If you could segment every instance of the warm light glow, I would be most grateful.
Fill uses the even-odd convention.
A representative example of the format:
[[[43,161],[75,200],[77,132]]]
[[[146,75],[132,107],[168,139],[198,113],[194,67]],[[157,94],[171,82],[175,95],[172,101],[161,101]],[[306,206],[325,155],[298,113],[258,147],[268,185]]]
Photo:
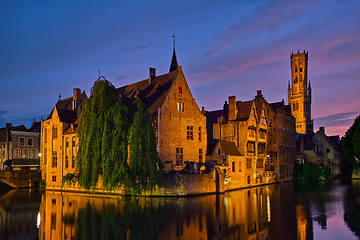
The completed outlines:
[[[267,196],[267,221],[270,222],[271,222],[271,213],[270,202],[270,198],[268,194]]]
[[[39,228],[41,220],[40,213],[41,212],[38,212],[37,217],[37,228]]]

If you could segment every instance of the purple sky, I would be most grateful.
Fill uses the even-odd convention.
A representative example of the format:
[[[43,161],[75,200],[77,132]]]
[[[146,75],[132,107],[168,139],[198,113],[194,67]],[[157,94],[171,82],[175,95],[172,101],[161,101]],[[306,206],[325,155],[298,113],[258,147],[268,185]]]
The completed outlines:
[[[287,101],[287,86],[290,79],[290,53],[307,50],[309,54],[308,76],[312,85],[312,115],[315,130],[324,125],[327,135],[343,135],[360,111],[360,0],[340,1],[240,1],[236,0],[226,1],[213,0],[165,1],[40,1],[0,0],[0,128],[8,122],[29,127],[33,119],[46,118],[61,94],[63,99],[72,96],[72,88],[79,88],[89,95],[90,89],[98,76],[98,70],[117,87],[148,78],[149,67],[154,67],[158,76],[168,72],[173,48],[171,35],[176,34],[176,46],[177,58],[199,107],[204,106],[206,110],[219,110],[230,95],[235,95],[238,101],[252,100],[260,88],[268,102]]]

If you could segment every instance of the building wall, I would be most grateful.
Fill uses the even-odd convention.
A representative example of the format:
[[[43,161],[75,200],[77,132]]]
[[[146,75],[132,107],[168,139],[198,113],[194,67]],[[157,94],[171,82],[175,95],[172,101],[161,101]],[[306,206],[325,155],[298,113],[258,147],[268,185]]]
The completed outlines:
[[[166,170],[181,170],[185,165],[183,161],[200,162],[199,151],[201,148],[201,162],[205,161],[206,150],[207,146],[206,125],[206,118],[200,110],[191,94],[190,90],[181,71],[181,74],[173,83],[164,102],[158,112],[158,147],[160,158],[165,164]],[[177,148],[182,149],[182,155],[183,163],[179,162],[179,166],[173,166],[176,164]],[[183,104],[183,111],[178,111],[178,104]],[[192,131],[192,139],[188,140],[188,131]],[[179,88],[182,88],[182,93],[179,93]],[[193,130],[188,130],[189,126]]]

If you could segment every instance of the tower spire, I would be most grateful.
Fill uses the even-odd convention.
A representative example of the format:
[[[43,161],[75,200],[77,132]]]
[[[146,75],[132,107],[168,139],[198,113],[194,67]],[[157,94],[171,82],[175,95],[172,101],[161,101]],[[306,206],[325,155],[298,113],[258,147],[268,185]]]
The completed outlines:
[[[170,67],[169,72],[169,73],[176,70],[178,68],[177,57],[176,59],[175,44],[176,40],[175,37],[175,33],[172,37],[173,39],[173,43],[174,45],[173,50],[173,54]]]

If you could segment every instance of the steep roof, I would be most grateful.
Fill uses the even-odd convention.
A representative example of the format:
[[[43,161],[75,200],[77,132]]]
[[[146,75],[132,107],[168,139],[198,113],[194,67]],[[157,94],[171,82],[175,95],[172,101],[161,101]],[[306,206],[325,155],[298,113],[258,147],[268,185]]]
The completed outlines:
[[[154,77],[150,83],[149,79],[144,80],[128,85],[121,87],[117,89],[120,94],[122,98],[134,98],[136,97],[141,99],[145,104],[148,109],[149,114],[152,115],[156,113],[158,109],[163,103],[166,97],[173,82],[178,78],[183,75],[180,65],[176,70],[166,74]]]
[[[34,122],[31,127],[30,126],[29,132],[40,132],[41,130],[41,123],[40,121],[38,122]]]
[[[211,124],[216,123],[218,123],[218,118],[222,117],[223,115],[223,110],[216,110],[212,111],[208,111],[207,110],[206,115],[209,120]]]
[[[172,59],[169,71],[169,73],[173,71],[176,71],[178,67],[178,66],[175,50],[175,46],[174,46]]]
[[[235,104],[237,104],[238,111],[237,115],[237,119],[235,120],[241,121],[245,121],[249,119],[251,112],[253,101],[254,100],[249,100],[251,101],[247,101],[243,102],[239,101]]]
[[[241,156],[241,155],[237,148],[235,143],[233,142],[224,141],[220,140],[219,142],[222,148],[227,155],[240,156]]]
[[[56,103],[54,107],[51,111],[47,118],[47,120],[52,118],[53,110],[54,112],[55,106],[58,110],[60,109],[69,110],[73,110],[73,97],[68,97],[70,98],[60,99],[59,99],[57,103]],[[85,101],[87,97],[85,91],[83,91],[80,95],[81,102],[83,102]]]
[[[77,111],[75,110],[59,109],[57,109],[60,121],[61,122],[71,123],[75,122],[78,117],[77,116]]]

